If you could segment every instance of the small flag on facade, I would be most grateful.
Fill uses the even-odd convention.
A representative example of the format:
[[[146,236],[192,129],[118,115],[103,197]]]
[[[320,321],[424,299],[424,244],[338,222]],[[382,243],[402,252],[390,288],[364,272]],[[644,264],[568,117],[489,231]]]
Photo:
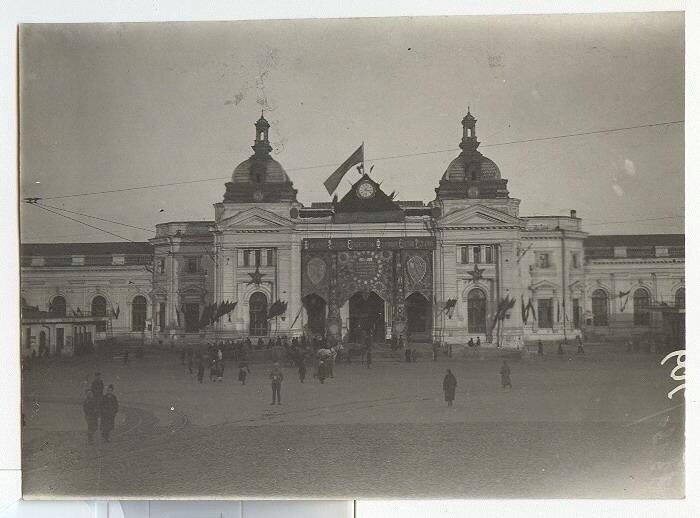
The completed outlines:
[[[336,190],[342,179],[349,170],[355,165],[364,161],[364,144],[362,144],[330,175],[324,183],[324,185],[330,195]]]

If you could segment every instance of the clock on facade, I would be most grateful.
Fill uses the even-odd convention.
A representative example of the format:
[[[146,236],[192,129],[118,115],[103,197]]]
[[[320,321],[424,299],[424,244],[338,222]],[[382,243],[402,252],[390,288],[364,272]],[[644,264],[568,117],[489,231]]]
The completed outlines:
[[[375,188],[373,184],[365,181],[359,184],[357,188],[357,193],[359,197],[364,199],[368,199],[374,196],[375,192]]]
[[[264,196],[262,191],[256,191],[253,193],[253,197],[254,201],[258,202],[262,201]]]

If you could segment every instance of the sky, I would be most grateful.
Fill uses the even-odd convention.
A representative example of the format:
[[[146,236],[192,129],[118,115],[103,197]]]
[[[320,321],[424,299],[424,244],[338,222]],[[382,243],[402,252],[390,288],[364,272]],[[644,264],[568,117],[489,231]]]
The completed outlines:
[[[574,208],[590,234],[684,232],[684,128],[680,123],[532,142],[510,142],[684,120],[684,22],[682,13],[633,14],[554,15],[227,22],[52,25],[24,25],[20,32],[20,196],[43,198],[42,204],[71,211],[62,213],[113,233],[90,228],[28,204],[21,204],[22,242],[91,241],[146,240],[161,221],[213,220],[213,203],[220,202],[234,167],[251,155],[255,122],[264,108],[275,159],[283,163],[303,203],[330,200],[322,182],[363,140],[368,164],[386,192],[397,191],[399,199],[430,201],[446,167],[458,153],[462,119],[469,106],[476,119],[481,151],[498,165],[512,197],[521,199],[520,215],[566,215]],[[194,180],[207,181],[86,196],[64,196]],[[338,190],[341,198],[357,175],[351,171]],[[99,217],[144,229],[121,226],[75,213]]]

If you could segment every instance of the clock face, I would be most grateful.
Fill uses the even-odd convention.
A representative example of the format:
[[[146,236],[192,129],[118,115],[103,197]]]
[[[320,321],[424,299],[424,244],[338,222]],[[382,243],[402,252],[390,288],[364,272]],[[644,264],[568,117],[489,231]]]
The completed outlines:
[[[257,202],[258,202],[262,201],[264,196],[262,191],[255,191],[253,194],[253,199]]]
[[[359,185],[357,189],[357,193],[360,198],[367,199],[372,197],[375,193],[375,188],[370,182],[364,182]]]

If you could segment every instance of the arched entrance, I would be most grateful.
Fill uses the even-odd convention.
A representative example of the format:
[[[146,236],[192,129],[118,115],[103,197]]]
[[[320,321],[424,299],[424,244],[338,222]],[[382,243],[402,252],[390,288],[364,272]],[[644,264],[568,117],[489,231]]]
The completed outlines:
[[[324,299],[315,294],[310,294],[303,298],[304,307],[306,311],[308,320],[306,324],[309,332],[315,335],[325,335],[326,321],[326,303]]]
[[[432,321],[432,309],[429,301],[422,293],[415,292],[406,299],[406,304],[407,330],[412,341],[430,340],[430,336]]]
[[[39,335],[39,356],[44,356],[47,352],[47,344],[46,335],[45,331],[42,330]]]
[[[267,315],[267,307],[268,303],[266,295],[261,292],[254,292],[249,299],[249,331],[252,336],[265,336],[268,334]]]
[[[486,334],[486,296],[483,290],[479,288],[474,288],[468,293],[467,302],[467,307],[468,329],[469,334]]]
[[[350,341],[359,342],[368,334],[376,341],[384,340],[385,334],[385,323],[384,300],[375,293],[371,292],[367,293],[357,292],[349,299],[349,325]]]

